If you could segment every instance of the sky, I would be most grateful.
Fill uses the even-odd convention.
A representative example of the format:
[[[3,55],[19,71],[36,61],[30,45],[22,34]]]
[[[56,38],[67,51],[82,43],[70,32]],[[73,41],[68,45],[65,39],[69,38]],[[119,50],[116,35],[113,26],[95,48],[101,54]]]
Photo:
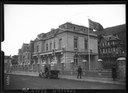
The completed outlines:
[[[126,5],[124,4],[99,4],[101,5],[95,4],[96,5],[92,4],[85,5],[87,4],[79,5],[80,4],[76,5],[30,5],[24,4],[26,5],[18,4],[4,4],[4,42],[2,42],[1,50],[4,51],[5,55],[17,55],[18,53],[18,49],[20,49],[21,48],[23,43],[30,43],[30,40],[34,40],[37,36],[37,35],[41,33],[45,33],[49,32],[52,28],[58,28],[58,26],[67,22],[70,22],[75,24],[84,26],[88,27],[88,18],[94,21],[99,23],[105,28],[123,24],[126,24]]]

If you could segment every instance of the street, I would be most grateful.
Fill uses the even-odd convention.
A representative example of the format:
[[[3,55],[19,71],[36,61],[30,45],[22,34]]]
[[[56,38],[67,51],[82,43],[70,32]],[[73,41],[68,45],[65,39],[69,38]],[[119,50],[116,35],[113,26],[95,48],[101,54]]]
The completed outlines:
[[[109,84],[103,83],[89,82],[77,81],[73,80],[61,79],[46,79],[33,76],[29,76],[17,75],[5,74],[4,79],[4,88],[5,90],[12,89],[21,89],[25,88],[34,89],[125,89],[125,85]]]

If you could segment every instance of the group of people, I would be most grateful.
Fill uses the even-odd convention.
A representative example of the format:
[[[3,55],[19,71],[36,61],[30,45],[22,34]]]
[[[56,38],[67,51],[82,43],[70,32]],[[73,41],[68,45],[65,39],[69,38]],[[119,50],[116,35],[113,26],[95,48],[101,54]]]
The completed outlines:
[[[45,67],[44,71],[46,79],[47,77],[48,79],[49,75],[50,72],[48,67]]]
[[[42,69],[39,73],[39,76],[42,77],[49,78],[50,73],[50,69],[47,67],[45,67],[43,72]]]

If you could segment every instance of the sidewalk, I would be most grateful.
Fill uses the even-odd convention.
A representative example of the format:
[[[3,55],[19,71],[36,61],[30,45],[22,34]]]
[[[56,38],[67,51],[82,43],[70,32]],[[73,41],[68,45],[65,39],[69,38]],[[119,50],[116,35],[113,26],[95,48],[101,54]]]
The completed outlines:
[[[91,77],[82,77],[82,79],[77,79],[77,76],[61,75],[59,77],[63,79],[75,80],[79,81],[83,81],[96,82],[103,83],[116,84],[125,85],[125,81],[113,81],[112,78],[105,78]]]
[[[94,82],[103,83],[116,84],[125,85],[125,81],[118,81],[120,80],[116,81],[113,81],[112,78],[107,78],[93,77],[85,77],[85,76],[81,78],[83,79],[77,79],[77,76],[69,75],[60,75],[60,73],[58,77],[62,79],[66,79],[79,81],[83,81]],[[7,74],[11,74],[22,75],[35,76],[39,76],[39,73],[37,72],[12,72]]]

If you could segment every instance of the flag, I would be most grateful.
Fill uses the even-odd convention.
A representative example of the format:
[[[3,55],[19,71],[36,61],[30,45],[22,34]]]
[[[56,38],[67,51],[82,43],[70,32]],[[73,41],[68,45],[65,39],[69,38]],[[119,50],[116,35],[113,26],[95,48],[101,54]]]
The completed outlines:
[[[98,31],[102,31],[104,29],[102,25],[99,23],[93,21],[89,19],[88,18],[89,22],[89,28],[94,29]]]

